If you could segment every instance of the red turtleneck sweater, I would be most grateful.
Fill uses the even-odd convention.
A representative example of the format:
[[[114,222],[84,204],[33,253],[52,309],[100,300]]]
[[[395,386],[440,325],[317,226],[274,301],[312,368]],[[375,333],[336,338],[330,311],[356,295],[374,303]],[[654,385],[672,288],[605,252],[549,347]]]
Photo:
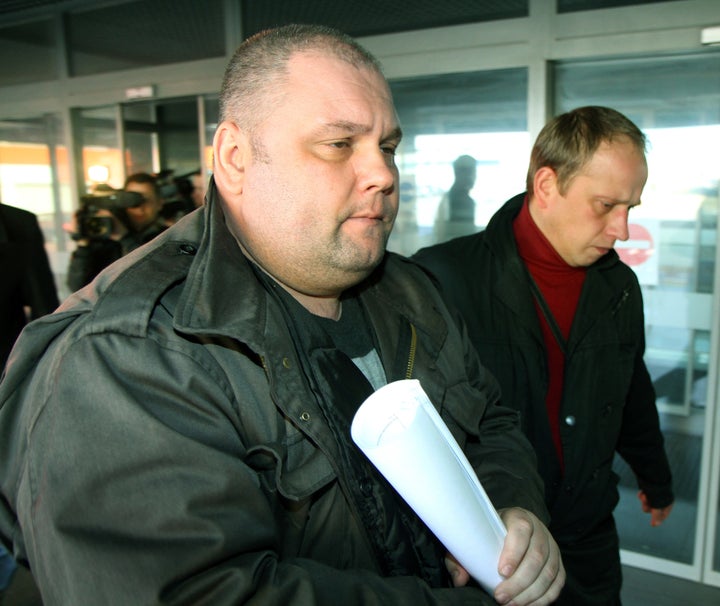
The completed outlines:
[[[538,287],[563,337],[567,341],[586,274],[586,267],[570,267],[558,254],[531,218],[527,198],[520,212],[514,221],[513,228],[519,254]],[[536,300],[535,305],[541,325],[546,350],[549,380],[545,403],[553,440],[561,466],[564,470],[563,450],[560,435],[560,409],[563,393],[565,356]]]

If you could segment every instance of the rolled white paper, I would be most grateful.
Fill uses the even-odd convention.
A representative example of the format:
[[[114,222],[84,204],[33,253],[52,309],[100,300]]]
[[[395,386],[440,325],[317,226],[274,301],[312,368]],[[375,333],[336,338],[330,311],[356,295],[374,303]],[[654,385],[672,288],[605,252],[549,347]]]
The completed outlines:
[[[502,579],[497,570],[499,556],[507,531],[466,457],[417,380],[402,380],[385,385],[368,397],[358,410],[351,425],[352,439],[462,566],[491,594]]]

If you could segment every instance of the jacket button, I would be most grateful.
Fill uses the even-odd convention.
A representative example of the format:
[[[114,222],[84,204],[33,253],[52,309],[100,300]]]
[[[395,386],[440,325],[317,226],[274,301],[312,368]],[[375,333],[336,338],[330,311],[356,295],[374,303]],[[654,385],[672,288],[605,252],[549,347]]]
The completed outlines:
[[[300,418],[301,420],[306,422],[310,420],[311,415],[306,411],[305,411],[300,414]]]
[[[188,243],[184,243],[179,246],[179,251],[181,254],[193,256],[196,254],[197,250],[195,246],[191,244]]]
[[[291,368],[291,363],[289,358],[288,357],[284,357],[282,360],[282,364],[284,368],[289,369]]]
[[[571,427],[575,425],[576,424],[576,420],[575,416],[571,415],[568,415],[565,419],[566,426],[567,425]]]

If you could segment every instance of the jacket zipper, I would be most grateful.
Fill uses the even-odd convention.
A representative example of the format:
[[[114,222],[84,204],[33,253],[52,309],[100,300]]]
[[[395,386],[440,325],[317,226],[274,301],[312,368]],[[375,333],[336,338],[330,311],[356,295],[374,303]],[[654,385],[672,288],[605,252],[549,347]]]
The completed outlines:
[[[417,344],[417,333],[414,324],[410,323],[411,337],[405,376],[406,379],[411,379],[413,374]],[[260,355],[260,361],[266,375],[269,379],[269,370],[266,364],[265,356]]]
[[[413,324],[411,322],[410,326],[411,332],[411,338],[409,351],[405,377],[407,379],[411,379],[414,367],[416,350],[417,344],[417,335],[416,330]]]
[[[619,299],[613,307],[611,314],[615,315],[627,300],[630,294],[629,288],[623,289],[623,291]]]

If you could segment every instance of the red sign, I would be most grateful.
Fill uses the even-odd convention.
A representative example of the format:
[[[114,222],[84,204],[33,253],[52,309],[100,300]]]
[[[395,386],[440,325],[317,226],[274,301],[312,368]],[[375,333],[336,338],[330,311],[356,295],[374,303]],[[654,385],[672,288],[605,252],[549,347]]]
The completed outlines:
[[[628,241],[621,243],[617,243],[615,248],[621,260],[629,266],[636,266],[645,262],[654,252],[654,245],[652,236],[648,229],[640,224],[628,224],[629,236]]]

